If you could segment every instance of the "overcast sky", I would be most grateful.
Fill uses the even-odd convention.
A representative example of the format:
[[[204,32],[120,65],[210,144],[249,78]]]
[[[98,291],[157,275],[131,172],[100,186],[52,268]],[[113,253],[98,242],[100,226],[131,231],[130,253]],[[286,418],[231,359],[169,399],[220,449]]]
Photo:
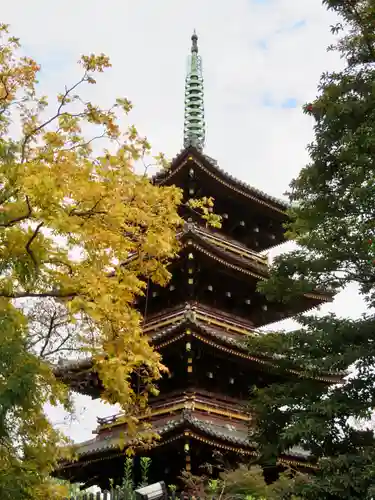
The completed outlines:
[[[108,105],[117,97],[128,97],[135,106],[131,118],[141,134],[146,135],[157,152],[162,151],[169,157],[175,156],[182,147],[184,84],[187,56],[190,50],[192,32],[196,28],[200,55],[203,59],[207,137],[205,152],[217,160],[220,166],[233,175],[275,196],[282,196],[290,181],[307,161],[306,145],[312,140],[312,118],[302,115],[301,106],[316,96],[318,80],[322,72],[340,67],[341,63],[336,53],[327,53],[326,48],[333,41],[329,26],[337,20],[323,8],[320,0],[116,0],[68,0],[60,1],[34,0],[5,2],[1,9],[1,21],[11,25],[12,34],[20,38],[26,52],[42,65],[40,80],[43,93],[52,97],[67,84],[75,83],[80,73],[76,63],[82,54],[103,52],[111,58],[113,68],[100,78],[92,96],[97,104]],[[96,427],[96,417],[112,414],[115,409],[80,395],[77,400],[79,418],[77,422],[64,424],[63,428],[73,439],[80,441],[92,438],[91,431]],[[331,310],[344,315],[359,315],[364,306],[351,288],[338,296],[333,305],[322,307],[323,312]],[[62,411],[51,409],[50,414],[54,421],[62,424],[64,417]],[[290,322],[282,325],[290,328]]]

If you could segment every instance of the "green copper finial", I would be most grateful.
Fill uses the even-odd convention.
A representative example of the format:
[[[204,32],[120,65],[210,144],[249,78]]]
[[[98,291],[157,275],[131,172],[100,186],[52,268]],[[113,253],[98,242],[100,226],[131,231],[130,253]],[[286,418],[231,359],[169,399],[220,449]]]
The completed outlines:
[[[185,85],[185,109],[184,132],[184,148],[192,145],[199,150],[203,150],[205,139],[204,103],[204,90],[203,85],[202,62],[201,58],[198,54],[198,39],[195,30],[191,38],[192,41],[191,54],[188,61],[188,70]]]

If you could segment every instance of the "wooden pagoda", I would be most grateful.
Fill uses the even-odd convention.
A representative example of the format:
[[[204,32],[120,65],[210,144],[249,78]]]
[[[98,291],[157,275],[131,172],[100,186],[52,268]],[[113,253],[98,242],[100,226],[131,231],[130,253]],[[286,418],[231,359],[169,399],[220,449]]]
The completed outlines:
[[[246,345],[247,337],[259,334],[257,328],[312,308],[332,299],[331,295],[323,293],[304,294],[292,306],[269,301],[257,291],[257,283],[268,276],[267,258],[261,252],[284,241],[283,224],[286,220],[286,204],[232,177],[219,168],[215,161],[203,153],[204,127],[200,61],[197,57],[196,35],[193,35],[191,70],[186,83],[185,147],[172,162],[169,169],[156,176],[153,181],[159,185],[176,185],[183,190],[185,202],[191,198],[214,197],[216,213],[222,215],[222,227],[217,230],[206,227],[198,215],[183,204],[181,214],[186,222],[180,234],[181,251],[178,259],[171,264],[172,279],[166,288],[151,284],[147,292],[147,313],[144,329],[155,349],[159,351],[170,372],[159,382],[160,395],[150,398],[150,409],[147,419],[161,438],[150,447],[137,450],[137,456],[151,456],[150,480],[175,484],[183,469],[200,475],[205,462],[215,465],[214,450],[220,451],[231,464],[248,460],[256,454],[248,438],[248,429],[251,424],[251,413],[248,409],[249,387],[262,387],[272,382],[274,359],[252,355]],[[79,461],[62,464],[56,474],[67,479],[107,487],[109,478],[117,480],[122,477],[125,455],[124,450],[119,448],[119,438],[125,431],[119,415],[99,420],[95,439],[78,445]],[[101,384],[88,361],[65,363],[56,369],[56,374],[71,385],[76,391],[100,398]],[[280,463],[308,467],[307,453],[295,448],[288,456],[280,457]],[[327,384],[337,381],[337,377],[327,374],[314,382]],[[287,372],[285,378],[296,377],[295,373]]]

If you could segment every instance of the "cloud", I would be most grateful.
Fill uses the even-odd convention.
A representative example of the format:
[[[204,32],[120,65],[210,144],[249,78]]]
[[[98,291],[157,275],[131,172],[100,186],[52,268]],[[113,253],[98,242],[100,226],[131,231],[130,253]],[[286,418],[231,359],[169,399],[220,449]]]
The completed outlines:
[[[312,119],[301,112],[299,106],[287,109],[282,105],[292,96],[296,103],[306,102],[315,98],[318,79],[323,71],[340,67],[341,63],[336,53],[326,53],[326,48],[332,41],[329,26],[337,20],[322,7],[318,0],[251,0],[238,0],[234,2],[219,2],[215,0],[160,0],[153,2],[142,0],[108,0],[104,3],[87,0],[58,2],[35,0],[23,3],[20,11],[19,2],[5,2],[2,6],[2,21],[12,25],[12,34],[20,37],[30,55],[42,62],[41,91],[52,96],[79,78],[80,72],[76,62],[82,54],[103,52],[110,56],[114,68],[98,78],[98,86],[89,88],[87,95],[100,105],[109,105],[116,96],[128,96],[135,105],[131,118],[141,133],[146,134],[156,151],[163,151],[171,158],[182,148],[184,84],[186,65],[192,31],[196,27],[205,78],[207,138],[206,152],[217,160],[220,166],[235,176],[273,195],[282,196],[290,181],[307,161],[306,144],[312,140]],[[96,415],[110,412],[109,408],[96,402],[90,406],[83,429],[74,426],[68,431],[74,439],[80,440],[91,437],[89,430],[96,426]],[[334,306],[346,313],[345,300],[338,299]],[[265,96],[275,105],[265,105]]]

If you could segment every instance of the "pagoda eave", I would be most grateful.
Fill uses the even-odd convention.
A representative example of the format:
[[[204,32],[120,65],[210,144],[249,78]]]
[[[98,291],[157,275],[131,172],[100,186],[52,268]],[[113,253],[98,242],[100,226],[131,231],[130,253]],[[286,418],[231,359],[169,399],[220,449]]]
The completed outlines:
[[[214,259],[216,258],[225,263],[230,263],[239,268],[252,270],[255,272],[254,277],[261,278],[269,275],[267,257],[263,256],[256,252],[252,251],[241,245],[232,243],[229,239],[219,236],[206,228],[204,229],[192,223],[187,223],[179,239],[184,247],[188,248],[192,246],[201,252],[205,252]]]
[[[207,237],[199,237],[199,233],[194,231],[194,229],[189,229],[181,238],[184,248],[188,250],[193,249],[199,253],[206,256],[221,265],[237,273],[253,278],[264,281],[270,277],[270,269],[266,258],[254,255],[233,255],[228,247],[224,249],[219,246],[217,242],[211,240]],[[313,303],[312,308],[323,303],[333,301],[335,293],[325,290],[311,290],[313,291],[303,293],[302,296]],[[224,246],[223,242],[219,243]]]
[[[226,172],[217,165],[216,161],[199,151],[193,146],[189,146],[181,151],[172,161],[169,168],[156,175],[153,179],[154,183],[158,185],[163,184],[169,184],[173,183],[173,178],[180,170],[184,168],[187,163],[193,161],[200,169],[206,173],[213,179],[229,190],[241,196],[243,200],[250,200],[285,217],[286,211],[289,207],[287,203],[269,195],[235,178]]]
[[[165,314],[149,319],[144,328],[144,333],[148,335],[150,342],[156,350],[163,353],[167,350],[173,348],[173,344],[179,345],[184,353],[186,343],[196,342],[200,346],[208,348],[221,357],[229,357],[238,360],[245,370],[254,370],[269,373],[275,370],[280,371],[280,361],[271,357],[251,354],[248,344],[249,338],[262,334],[250,325],[233,316],[220,314],[214,310],[196,303],[185,303]],[[75,391],[98,398],[103,391],[103,387],[95,370],[93,360],[86,359],[62,363],[54,368],[55,376],[71,387]],[[342,382],[345,373],[329,373],[305,374],[298,370],[286,369],[281,370],[287,378],[293,377],[313,378],[318,381],[329,384]]]
[[[219,451],[224,454],[230,453],[236,455],[238,463],[249,461],[249,457],[257,457],[257,452],[249,440],[249,427],[248,423],[226,418],[218,418],[213,415],[203,414],[199,411],[192,409],[184,409],[158,421],[154,421],[153,428],[159,434],[160,439],[143,446],[135,446],[134,451],[138,456],[152,456],[152,451],[157,448],[169,446],[174,443],[175,449],[193,456],[192,465],[194,469],[194,453],[196,445],[205,445],[210,454],[215,450]],[[61,463],[55,473],[59,477],[68,478],[72,480],[90,481],[90,476],[95,474],[92,466],[101,462],[110,462],[121,457],[125,458],[126,448],[132,446],[132,442],[125,443],[122,437],[124,430],[119,428],[98,434],[97,438],[75,446],[78,457],[78,461]],[[309,453],[300,448],[294,448],[287,455],[279,457],[278,464],[306,468],[316,468],[308,461]],[[182,470],[186,466],[185,457],[181,454],[182,459],[180,465]],[[94,479],[100,483],[97,477]],[[121,439],[122,445],[118,444]]]

